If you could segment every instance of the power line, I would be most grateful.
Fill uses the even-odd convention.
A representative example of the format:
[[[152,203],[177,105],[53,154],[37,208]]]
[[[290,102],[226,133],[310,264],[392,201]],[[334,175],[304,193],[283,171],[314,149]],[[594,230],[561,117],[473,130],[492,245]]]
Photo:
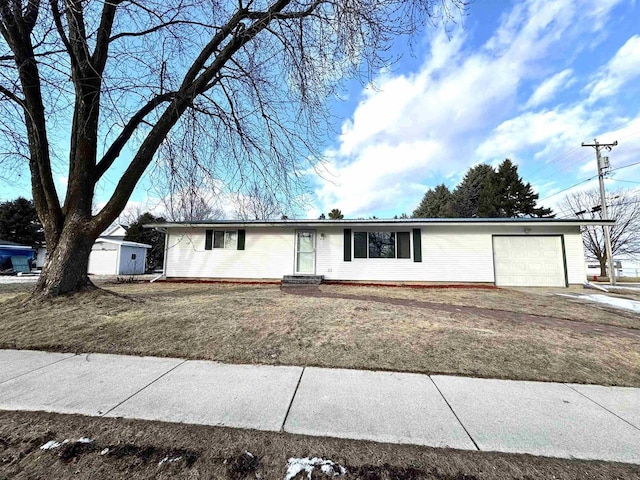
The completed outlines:
[[[611,172],[619,170],[633,166],[638,165],[640,164],[640,161],[638,161],[633,163],[612,169],[609,171]]]
[[[616,182],[630,183],[633,184],[640,184],[640,182],[638,181],[623,180],[612,178],[609,179]]]
[[[541,202],[547,199],[557,195],[571,189],[572,188],[585,183],[594,179],[598,177],[597,176],[593,176],[589,178],[572,185],[566,188],[555,193],[538,200],[538,202]]]

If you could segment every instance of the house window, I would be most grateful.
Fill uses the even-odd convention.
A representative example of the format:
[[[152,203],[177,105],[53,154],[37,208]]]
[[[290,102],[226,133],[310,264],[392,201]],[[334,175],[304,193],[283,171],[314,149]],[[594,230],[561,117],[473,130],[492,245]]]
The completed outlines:
[[[410,232],[397,232],[397,258],[406,259],[411,258],[410,249]]]
[[[238,241],[238,231],[217,231],[207,230],[205,241],[205,250],[218,249],[245,249],[243,248],[239,248]]]
[[[369,258],[395,258],[395,232],[369,232]]]
[[[354,232],[353,236],[354,240],[354,258],[410,258],[410,239],[409,232],[390,232],[382,231],[380,232]]]
[[[131,260],[136,260],[136,256],[138,256],[134,253],[135,254],[131,254]]]
[[[354,258],[367,258],[367,232],[354,232]]]

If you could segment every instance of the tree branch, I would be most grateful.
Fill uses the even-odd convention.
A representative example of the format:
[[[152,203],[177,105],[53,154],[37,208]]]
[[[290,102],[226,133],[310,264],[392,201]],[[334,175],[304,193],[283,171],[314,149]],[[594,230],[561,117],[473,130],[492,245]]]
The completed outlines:
[[[112,144],[102,158],[97,164],[95,170],[95,181],[98,181],[110,167],[120,154],[122,150],[137,128],[143,121],[145,117],[161,104],[175,98],[175,92],[168,92],[154,97],[135,114],[130,119],[125,126],[120,134]]]

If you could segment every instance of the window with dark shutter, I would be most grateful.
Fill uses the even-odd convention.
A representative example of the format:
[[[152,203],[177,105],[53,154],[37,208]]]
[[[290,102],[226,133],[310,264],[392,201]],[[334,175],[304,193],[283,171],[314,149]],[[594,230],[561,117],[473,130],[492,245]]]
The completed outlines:
[[[213,241],[213,230],[206,230],[205,235],[205,250],[210,250],[212,249]]]

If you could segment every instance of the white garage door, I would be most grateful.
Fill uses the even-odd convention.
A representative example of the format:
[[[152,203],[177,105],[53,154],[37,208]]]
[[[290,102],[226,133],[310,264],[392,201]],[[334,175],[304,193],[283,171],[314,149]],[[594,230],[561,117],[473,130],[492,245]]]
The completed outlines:
[[[557,286],[562,287],[566,286],[565,279],[565,271],[561,237],[557,236],[493,236],[493,242],[496,286]]]

